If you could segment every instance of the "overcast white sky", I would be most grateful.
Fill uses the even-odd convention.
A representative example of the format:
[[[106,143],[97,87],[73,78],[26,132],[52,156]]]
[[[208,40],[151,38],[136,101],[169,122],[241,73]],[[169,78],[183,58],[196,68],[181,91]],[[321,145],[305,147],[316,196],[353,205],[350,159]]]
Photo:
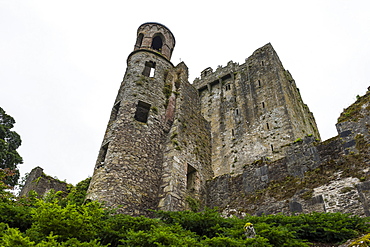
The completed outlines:
[[[357,95],[363,95],[370,83],[370,1],[366,0],[272,1],[158,1],[122,1],[34,0],[0,0],[0,106],[17,121],[15,128],[24,141],[18,151],[25,161],[20,167],[22,174],[37,166],[43,166],[45,173],[74,184],[92,175],[95,162],[115,98],[126,67],[126,59],[134,46],[137,28],[144,22],[159,22],[167,26],[177,39],[172,61],[175,65],[184,60],[190,71],[190,83],[207,67],[225,66],[229,60],[241,63],[258,48],[271,41],[285,68],[291,72],[305,102],[314,114],[323,140],[336,136],[335,123],[341,111],[355,101]]]

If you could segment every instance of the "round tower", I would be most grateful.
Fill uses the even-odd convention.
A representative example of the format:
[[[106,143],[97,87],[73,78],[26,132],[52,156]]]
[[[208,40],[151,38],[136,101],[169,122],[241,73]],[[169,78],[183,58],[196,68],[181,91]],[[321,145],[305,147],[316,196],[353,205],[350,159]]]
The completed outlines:
[[[156,52],[162,55],[170,61],[175,44],[175,39],[171,31],[165,26],[161,24],[152,22],[148,22],[141,25],[138,29],[137,34],[137,38],[135,46],[134,51],[144,49]]]
[[[175,38],[169,29],[160,23],[143,23],[138,29],[136,42],[134,50],[127,58],[127,68],[116,99],[112,109],[111,114],[95,167],[93,176],[88,191],[87,199],[102,201],[109,206],[117,207],[120,212],[133,215],[148,215],[147,209],[156,209],[159,201],[158,196],[161,181],[163,157],[163,142],[165,137],[164,130],[166,126],[166,112],[168,104],[168,96],[166,92],[166,79],[169,70],[174,69],[170,60],[175,44]]]

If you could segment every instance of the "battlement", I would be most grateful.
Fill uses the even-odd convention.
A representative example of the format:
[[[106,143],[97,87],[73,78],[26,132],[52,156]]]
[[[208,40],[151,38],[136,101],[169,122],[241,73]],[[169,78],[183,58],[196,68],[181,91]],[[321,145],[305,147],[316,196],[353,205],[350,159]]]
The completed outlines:
[[[234,63],[233,61],[229,61],[225,67],[221,66],[218,66],[216,70],[214,72],[213,69],[209,67],[205,69],[201,72],[201,78],[197,77],[193,82],[193,86],[199,90],[200,91],[204,90],[206,89],[208,84],[214,85],[219,83],[219,82],[228,78],[231,77],[231,73],[233,73],[238,69],[239,65],[238,63]]]

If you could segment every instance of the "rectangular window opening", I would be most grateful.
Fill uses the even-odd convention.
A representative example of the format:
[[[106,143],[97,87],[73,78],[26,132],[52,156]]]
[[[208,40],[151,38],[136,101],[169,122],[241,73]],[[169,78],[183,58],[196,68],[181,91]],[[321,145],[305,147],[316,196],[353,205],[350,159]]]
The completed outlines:
[[[140,122],[147,123],[147,121],[151,105],[147,103],[140,101],[139,101],[137,105],[137,106],[134,118],[138,121]]]
[[[239,115],[239,110],[237,108],[235,111],[236,116],[237,115]]]
[[[186,185],[187,191],[192,192],[196,192],[197,190],[197,173],[198,173],[196,169],[195,168],[188,164],[187,167],[187,183]]]
[[[261,82],[262,81],[258,80],[258,87],[261,87]]]
[[[266,122],[266,126],[268,130],[270,129],[269,126],[268,122],[267,124]]]
[[[266,103],[262,102],[262,108],[265,108],[265,104]]]
[[[270,147],[271,145],[271,150],[274,151],[273,145],[271,143]]]
[[[154,77],[155,68],[156,66],[155,62],[150,61],[148,62],[149,61],[145,62],[145,67],[142,73],[142,75],[149,77]]]
[[[234,136],[234,129],[232,129],[231,132],[232,132],[232,136]]]
[[[99,154],[97,163],[96,168],[99,168],[104,166],[107,153],[109,144],[109,142],[107,143],[101,147]]]

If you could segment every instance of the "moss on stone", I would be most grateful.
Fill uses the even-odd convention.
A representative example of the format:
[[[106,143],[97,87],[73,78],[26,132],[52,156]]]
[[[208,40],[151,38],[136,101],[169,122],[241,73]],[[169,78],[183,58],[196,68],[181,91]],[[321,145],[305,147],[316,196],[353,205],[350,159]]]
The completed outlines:
[[[369,105],[370,98],[370,94],[368,91],[364,96],[360,97],[357,98],[356,102],[347,108],[343,111],[338,119],[338,123],[347,121],[351,121],[356,122],[361,118],[363,117],[361,110],[365,108],[365,109],[369,111],[370,109],[370,103]],[[363,106],[366,104],[367,104],[365,107]]]

